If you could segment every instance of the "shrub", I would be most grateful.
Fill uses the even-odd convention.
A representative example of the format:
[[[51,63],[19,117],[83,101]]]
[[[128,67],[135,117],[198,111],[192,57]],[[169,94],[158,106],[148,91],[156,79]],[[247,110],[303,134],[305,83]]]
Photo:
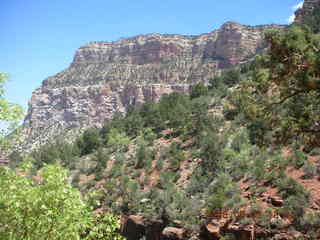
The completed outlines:
[[[292,178],[288,177],[284,177],[286,178],[280,179],[277,182],[277,186],[279,190],[279,191],[283,198],[288,198],[292,196],[298,196],[305,199],[306,201],[309,197],[309,193],[304,189],[304,187]]]
[[[145,128],[142,130],[142,134],[143,138],[149,145],[153,143],[153,141],[157,138],[157,134],[155,134],[151,128]]]
[[[319,213],[305,213],[301,219],[300,218],[300,223],[298,228],[299,230],[304,232],[308,232],[316,230],[317,231],[320,227],[320,217]]]
[[[139,113],[139,109],[135,109],[133,106],[131,109],[130,107],[127,111],[126,117],[124,118],[125,132],[127,135],[133,137],[138,136],[143,129],[144,124],[144,120]]]
[[[312,150],[310,153],[311,156],[316,156],[320,155],[320,148],[318,147],[317,147],[313,149]]]
[[[227,106],[226,105],[223,109],[223,114],[226,120],[231,121],[235,119],[235,118],[239,113],[239,109],[233,107]]]
[[[190,99],[199,98],[200,96],[204,96],[208,95],[208,89],[203,83],[199,83],[194,85],[191,87],[190,95]]]
[[[74,240],[79,239],[84,229],[90,224],[91,216],[86,205],[82,200],[79,192],[70,185],[67,178],[67,171],[55,165],[47,165],[40,171],[41,183],[37,183],[30,178],[18,175],[13,171],[6,168],[0,168],[0,227],[0,238],[16,240],[21,239],[40,239],[38,240],[50,239],[54,240],[67,239]],[[26,164],[22,170],[27,174],[31,166],[30,164]]]
[[[106,167],[107,162],[110,160],[110,155],[102,149],[100,147],[95,153],[93,157],[93,159],[96,163],[96,165],[92,171],[92,173],[96,174],[96,175],[98,179],[95,180],[99,180],[102,178],[102,174]]]
[[[158,170],[162,170],[163,166],[163,161],[160,159],[159,159],[156,164],[156,169]]]
[[[111,128],[109,132],[106,138],[107,138],[107,142],[110,147],[117,151],[127,151],[130,143],[130,138],[126,136],[127,135],[123,132],[121,132],[117,129],[115,128]]]
[[[101,145],[101,141],[99,133],[100,132],[96,129],[88,129],[76,140],[76,144],[80,150],[80,154],[81,156],[86,155],[91,153],[95,150],[99,148]]]
[[[302,217],[305,211],[305,209],[308,205],[308,201],[303,197],[295,195],[291,195],[293,196],[290,196],[285,200],[283,205],[284,209],[285,209],[295,216],[295,221],[297,222],[300,217]]]
[[[302,151],[300,150],[295,149],[293,152],[291,157],[290,160],[294,167],[297,169],[301,168],[305,163],[308,159],[307,155]]]
[[[223,71],[220,76],[218,76],[210,80],[209,84],[211,89],[218,86],[218,84],[222,84],[221,83],[227,86],[227,87],[231,87],[237,84],[241,81],[241,74],[240,70],[236,69],[228,69],[230,70]]]
[[[136,161],[135,168],[138,169],[144,168],[147,164],[149,169],[151,166],[150,167],[151,162],[154,158],[154,152],[149,149],[146,145],[146,143],[142,142],[138,144],[138,147],[136,153]]]
[[[206,207],[207,211],[209,214],[213,212],[222,211],[228,209],[232,209],[236,203],[236,201],[232,201],[232,199],[238,199],[241,203],[239,192],[237,187],[232,181],[232,179],[230,175],[224,173],[220,173],[213,182],[209,185],[209,189],[208,193],[209,195],[206,203]]]
[[[147,101],[140,107],[139,111],[139,115],[140,114],[144,121],[144,127],[152,128],[156,133],[159,133],[164,127],[164,122],[162,121],[159,109],[159,104],[149,101]]]
[[[316,176],[317,174],[317,170],[316,166],[312,163],[308,161],[306,161],[302,168],[304,172],[304,176],[303,177],[307,179],[310,179]]]
[[[173,142],[170,147],[168,154],[170,164],[170,168],[173,168],[171,169],[176,170],[180,168],[180,163],[186,159],[183,151],[179,149],[179,144],[175,142]]]
[[[106,214],[98,214],[94,217],[93,221],[87,231],[85,238],[87,240],[124,240],[124,238],[117,232],[120,227],[118,218],[112,215]]]

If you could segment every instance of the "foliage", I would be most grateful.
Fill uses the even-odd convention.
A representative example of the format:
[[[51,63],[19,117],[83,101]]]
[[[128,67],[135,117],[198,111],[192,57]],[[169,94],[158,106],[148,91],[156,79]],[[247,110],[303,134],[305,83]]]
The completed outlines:
[[[95,216],[89,228],[85,238],[87,240],[122,240],[124,239],[117,231],[120,227],[118,218],[112,215],[106,214],[97,214],[99,215]]]
[[[143,128],[144,123],[142,118],[140,114],[139,115],[139,110],[135,109],[132,107],[130,108],[129,108],[127,113],[125,119],[124,118],[125,131],[128,136],[138,136],[141,131]]]
[[[304,178],[306,179],[310,179],[316,176],[317,174],[317,170],[316,166],[312,163],[308,161],[306,161],[306,162],[303,166],[302,168],[304,172]]]
[[[277,186],[281,195],[285,200],[285,204],[284,204],[288,210],[296,214],[297,216],[301,217],[303,212],[303,210],[307,205],[309,201],[309,194],[304,188],[304,187],[293,179],[288,177],[283,177],[285,178],[280,178],[277,183]]]
[[[104,170],[105,170],[107,162],[109,161],[110,157],[110,155],[102,149],[100,147],[94,154],[93,160],[97,163],[96,164],[92,172],[95,174],[95,180],[99,181],[100,180],[102,179]]]
[[[233,68],[222,72],[221,75],[214,78],[210,80],[209,84],[211,89],[214,88],[219,87],[219,84],[222,84],[228,87],[231,87],[237,84],[241,81],[241,73],[239,69]]]
[[[290,163],[297,169],[300,169],[308,160],[308,158],[306,154],[302,151],[298,149],[293,149],[292,152],[292,154],[289,159]]]
[[[216,178],[209,186],[210,189],[208,194],[209,194],[206,204],[206,208],[208,213],[218,212],[229,209],[233,208],[233,205],[227,204],[232,202],[235,203],[232,199],[237,198],[238,200],[239,195],[239,191],[235,183],[234,184],[230,175],[224,173],[220,173]]]
[[[125,132],[119,132],[119,130],[112,128],[108,134],[107,137],[108,140],[107,141],[108,145],[120,151],[127,151],[130,143],[130,138],[126,136]]]
[[[151,168],[151,164],[153,159],[154,159],[154,153],[147,145],[145,141],[142,141],[138,143],[136,154],[136,160],[135,167],[136,169],[140,169],[144,167]]]
[[[101,145],[101,139],[99,133],[100,132],[96,129],[86,129],[83,134],[76,140],[76,144],[80,150],[80,156],[86,155],[91,153],[95,150],[99,148]]]
[[[203,83],[199,83],[194,85],[191,87],[190,95],[190,99],[192,99],[199,98],[199,97],[208,95],[209,91],[208,93],[208,89]]]
[[[318,128],[320,121],[319,107],[320,72],[318,66],[320,59],[320,36],[312,33],[306,28],[294,25],[289,27],[287,31],[279,32],[270,32],[266,34],[266,39],[271,45],[267,55],[256,57],[255,68],[251,71],[247,80],[242,82],[240,91],[242,108],[250,122],[254,134],[258,134],[254,141],[261,145],[265,143],[265,132],[272,130],[274,139],[277,143],[286,144],[294,140],[302,140],[310,144],[315,144],[319,134]],[[268,142],[274,141],[270,138]]]
[[[46,165],[39,174],[40,178],[40,183],[27,176],[30,166],[24,169],[23,175],[18,175],[13,171],[7,168],[0,168],[1,173],[0,176],[1,181],[0,190],[0,216],[0,238],[3,239],[60,239],[78,239],[84,228],[90,222],[91,216],[85,203],[81,200],[80,193],[69,184],[67,178],[67,171],[55,165]]]
[[[0,72],[0,121],[1,125],[0,134],[0,152],[3,152],[7,151],[10,146],[10,142],[18,140],[17,139],[17,135],[18,137],[17,131],[18,131],[17,127],[19,123],[19,122],[23,117],[24,115],[23,110],[19,105],[9,102],[4,96],[4,86],[8,78],[9,77],[5,74]]]
[[[54,143],[49,143],[34,151],[29,155],[34,159],[34,164],[36,169],[38,169],[42,168],[44,164],[53,164],[59,162],[65,167],[70,168],[68,169],[73,169],[75,164],[76,159],[80,156],[80,151],[77,144],[72,144],[59,140],[58,140]]]
[[[187,121],[188,117],[188,110],[189,100],[187,96],[182,94],[177,93],[173,93],[171,94],[163,97],[160,102],[159,105],[159,109],[162,121],[166,122],[167,120],[168,122],[168,126],[169,128],[173,128],[179,130],[184,126],[186,125],[185,122]]]
[[[167,156],[170,164],[170,168],[175,171],[179,169],[180,167],[180,163],[186,159],[184,152],[180,149],[179,145],[177,142],[173,142],[170,146]]]

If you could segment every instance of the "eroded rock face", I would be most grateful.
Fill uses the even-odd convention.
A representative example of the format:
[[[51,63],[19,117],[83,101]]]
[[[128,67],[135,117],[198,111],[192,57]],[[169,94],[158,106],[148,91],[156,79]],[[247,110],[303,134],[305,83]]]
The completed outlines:
[[[171,227],[167,227],[162,231],[162,235],[161,240],[181,240],[185,239],[186,235],[186,231],[184,229],[180,228]]]
[[[68,86],[60,88],[49,88],[43,87],[34,91],[32,98],[29,104],[29,110],[24,122],[24,127],[25,142],[32,143],[32,148],[35,148],[46,143],[53,137],[57,137],[66,134],[67,132],[71,135],[75,135],[79,130],[89,127],[101,127],[104,122],[111,119],[115,112],[125,113],[128,106],[141,104],[148,100],[151,101],[158,101],[162,96],[175,92],[188,93],[190,85],[184,84],[170,85],[164,84],[134,85],[136,86],[114,84],[110,83],[109,84],[78,86]]]
[[[161,240],[162,238],[162,232],[165,227],[165,224],[160,220],[150,219],[144,218],[141,216],[139,216],[132,215],[122,220],[121,226],[120,233],[123,236],[128,240],[141,240],[144,236],[146,240]]]
[[[40,88],[34,91],[24,123],[25,144],[20,147],[30,150],[61,134],[71,133],[80,129],[101,125],[104,121],[110,119],[115,112],[125,112],[129,105],[138,105],[147,100],[158,101],[163,95],[173,92],[188,92],[190,84],[201,82],[206,82],[217,74],[221,69],[247,61],[264,47],[263,32],[268,29],[282,27],[274,25],[251,27],[232,22],[227,22],[218,30],[197,36],[151,34],[122,39],[116,42],[92,42],[78,49],[71,65],[66,70],[46,79]]]
[[[140,216],[133,216],[133,215],[123,220],[123,223],[120,231],[123,236],[128,240],[140,240],[144,235],[145,237],[145,224],[142,217]]]
[[[304,19],[311,14],[314,9],[315,8],[320,6],[320,0],[304,0],[303,6],[300,10],[299,8],[295,14],[296,15],[295,20],[296,23],[302,24],[304,23]]]

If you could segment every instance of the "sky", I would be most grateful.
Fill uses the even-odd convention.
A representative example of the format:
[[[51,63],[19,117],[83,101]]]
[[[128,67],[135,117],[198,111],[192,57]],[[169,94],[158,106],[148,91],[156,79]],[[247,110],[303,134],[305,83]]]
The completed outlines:
[[[43,80],[67,68],[72,61],[75,51],[81,46],[91,41],[114,41],[120,38],[149,33],[171,33],[193,35],[210,32],[218,28],[226,21],[234,21],[248,25],[271,24],[286,24],[293,21],[293,12],[302,5],[302,0],[182,0],[78,0],[0,0],[1,13],[0,18],[0,72],[9,73],[10,79],[6,88],[6,97],[11,101],[22,105],[25,109],[33,91],[40,86]]]

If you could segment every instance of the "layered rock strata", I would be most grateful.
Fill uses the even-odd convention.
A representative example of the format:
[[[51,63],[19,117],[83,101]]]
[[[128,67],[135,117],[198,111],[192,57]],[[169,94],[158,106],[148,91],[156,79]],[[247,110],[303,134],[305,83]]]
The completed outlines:
[[[210,78],[218,74],[221,69],[248,61],[258,52],[266,47],[262,37],[265,30],[282,27],[274,25],[266,25],[253,27],[241,25],[234,22],[227,22],[218,30],[209,33],[196,36],[190,36],[167,34],[150,34],[127,38],[114,42],[92,42],[78,49],[69,68],[43,81],[42,86],[33,93],[29,106],[28,113],[24,122],[24,130],[25,142],[29,145],[28,149],[43,144],[53,137],[70,132],[89,127],[101,125],[105,120],[110,119],[115,112],[125,112],[128,106],[140,104],[147,100],[158,101],[162,95],[174,92],[188,92],[189,85],[199,82],[208,82]]]
[[[314,9],[320,6],[320,0],[304,0],[303,6],[302,8],[297,10],[295,14],[295,22],[301,24],[303,24],[305,18],[311,15]]]

